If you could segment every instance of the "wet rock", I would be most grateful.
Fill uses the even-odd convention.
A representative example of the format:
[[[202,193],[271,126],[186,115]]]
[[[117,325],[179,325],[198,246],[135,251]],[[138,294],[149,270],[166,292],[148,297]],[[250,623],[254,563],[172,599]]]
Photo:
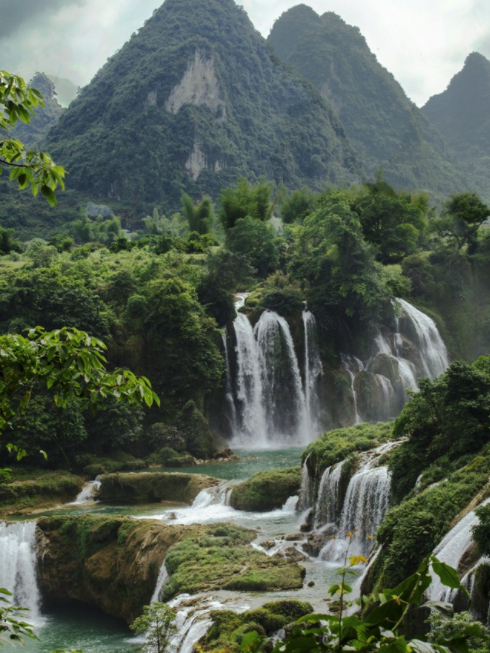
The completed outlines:
[[[285,540],[288,541],[302,541],[304,538],[304,534],[302,533],[292,533],[294,534],[289,534],[284,537]]]
[[[309,581],[307,585],[309,586],[307,587],[313,587],[315,586],[315,582],[312,580],[310,581]]]
[[[333,529],[331,530],[330,529],[320,532],[313,532],[308,535],[307,542],[302,545],[305,552],[310,556],[317,557],[325,545],[331,538],[333,533]]]
[[[274,547],[276,544],[275,540],[264,540],[264,541],[260,543],[260,546],[266,550],[268,550]]]
[[[299,467],[273,470],[260,472],[249,479],[235,486],[232,491],[229,505],[238,510],[265,512],[281,508],[289,498],[299,494],[301,479],[301,471]]]
[[[175,501],[187,503],[192,503],[201,490],[219,485],[220,480],[201,474],[164,473],[144,473],[124,473],[103,475],[100,479],[101,483],[98,496],[101,501],[108,503],[129,503],[134,504],[167,501]]]
[[[276,553],[273,557],[281,557],[286,559],[291,562],[301,562],[309,559],[305,554],[300,551],[295,547],[288,547]]]

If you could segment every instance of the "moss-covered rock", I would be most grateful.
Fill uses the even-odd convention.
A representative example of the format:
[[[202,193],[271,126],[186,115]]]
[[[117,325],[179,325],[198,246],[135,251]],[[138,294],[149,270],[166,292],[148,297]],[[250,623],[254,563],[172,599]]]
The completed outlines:
[[[199,474],[163,473],[152,473],[144,472],[129,474],[124,473],[103,475],[100,480],[101,484],[99,491],[98,498],[107,503],[128,503],[132,504],[171,501],[191,503],[202,490],[220,484],[219,480],[211,477]]]
[[[21,476],[10,482],[0,484],[0,515],[5,516],[17,514],[29,513],[35,510],[44,508],[74,500],[83,487],[85,482],[83,478],[66,472],[38,472],[33,474],[32,478]]]
[[[365,423],[328,432],[311,444],[304,452],[302,457],[304,461],[311,454],[309,464],[317,471],[318,481],[326,468],[360,452],[369,450],[383,443],[392,436],[393,422],[383,422],[374,424]]]
[[[208,651],[238,650],[243,635],[251,630],[255,630],[264,635],[271,635],[278,630],[313,611],[311,604],[294,600],[283,600],[281,601],[268,603],[259,608],[240,614],[225,610],[211,613],[213,624],[206,635],[200,642],[201,650]]]
[[[51,517],[38,519],[38,582],[42,597],[59,600],[78,600],[95,606],[109,614],[132,622],[141,612],[143,606],[149,603],[157,581],[158,575],[168,550],[184,535],[186,528],[176,526],[170,527],[156,521],[86,515],[72,517]]]
[[[271,591],[283,589],[297,589],[302,588],[303,568],[284,559],[274,559],[248,546],[255,537],[255,532],[226,524],[209,526],[206,535],[187,538],[171,549],[166,559],[167,570],[171,576],[162,593],[162,599],[167,600],[178,593],[192,593],[220,589],[248,591]]]
[[[235,509],[250,511],[266,511],[281,508],[288,498],[299,493],[301,482],[301,470],[297,467],[260,472],[246,481],[235,486],[232,491],[230,502]]]
[[[169,467],[177,467],[192,466],[196,464],[194,459],[190,454],[178,452],[166,445],[147,458],[149,464],[154,466]]]
[[[135,471],[147,468],[147,463],[140,459],[134,457],[129,454],[120,453],[115,454],[110,457],[102,457],[89,454],[79,457],[83,459],[83,473],[92,479],[102,474],[126,471]]]
[[[131,621],[141,613],[143,606],[150,602],[164,559],[170,578],[163,588],[162,599],[166,600],[181,592],[195,593],[212,589],[276,590],[301,588],[304,569],[285,560],[275,560],[249,546],[256,536],[255,531],[225,524],[204,526],[169,526],[159,521],[89,515],[41,518],[38,522],[38,567],[39,585],[43,597],[60,600],[78,600],[98,607],[107,613]]]

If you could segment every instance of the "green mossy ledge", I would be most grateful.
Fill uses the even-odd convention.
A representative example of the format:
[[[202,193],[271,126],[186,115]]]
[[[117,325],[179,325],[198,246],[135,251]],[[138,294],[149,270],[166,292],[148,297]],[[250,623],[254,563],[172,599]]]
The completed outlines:
[[[143,606],[150,602],[164,559],[171,578],[164,587],[161,598],[165,601],[181,592],[195,593],[212,589],[229,589],[249,591],[269,591],[301,588],[305,570],[297,564],[270,557],[252,548],[249,543],[257,537],[255,531],[225,524],[202,526],[168,526],[159,521],[89,515],[60,517],[43,517],[38,522],[38,581],[42,596],[47,599],[80,601],[97,607],[106,613],[127,620],[129,624],[142,612]]]
[[[232,491],[230,501],[232,507],[239,510],[263,512],[281,508],[288,498],[299,493],[301,482],[301,469],[297,467],[260,472],[249,479],[235,486]]]
[[[283,600],[275,602],[268,603],[259,608],[247,611],[241,614],[226,610],[215,611],[211,613],[213,624],[205,636],[200,642],[200,650],[207,651],[214,651],[237,650],[245,633],[254,630],[265,636],[269,636],[296,620],[313,612],[311,604],[294,600]]]
[[[15,477],[12,482],[0,484],[0,517],[6,517],[14,515],[25,514],[38,510],[74,500],[85,484],[84,478],[65,472],[44,472],[33,474],[34,478]]]
[[[220,480],[205,475],[195,474],[167,473],[144,473],[122,473],[102,475],[100,479],[101,484],[97,498],[104,502],[111,504],[132,504],[149,503],[165,501],[173,501],[191,504],[201,490],[219,485]]]

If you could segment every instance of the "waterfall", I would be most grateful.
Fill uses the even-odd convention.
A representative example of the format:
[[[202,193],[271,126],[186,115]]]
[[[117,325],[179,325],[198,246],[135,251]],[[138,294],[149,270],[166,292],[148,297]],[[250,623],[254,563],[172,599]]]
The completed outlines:
[[[0,525],[0,586],[12,592],[14,605],[30,609],[25,618],[28,622],[38,626],[42,621],[40,617],[40,597],[36,577],[36,522],[2,523]]]
[[[341,354],[341,361],[344,368],[349,374],[351,381],[351,390],[354,404],[355,420],[355,424],[361,423],[361,417],[358,408],[358,399],[357,392],[355,388],[355,380],[357,373],[364,371],[364,364],[358,359],[352,356]]]
[[[317,528],[329,524],[334,524],[337,522],[340,510],[340,502],[339,487],[341,476],[342,468],[345,461],[327,468],[323,474],[320,483],[317,501],[315,507],[315,523]]]
[[[213,623],[210,615],[215,610],[233,610],[234,607],[228,603],[224,603],[212,596],[207,596],[193,597],[183,594],[169,602],[168,605],[176,611],[176,632],[170,641],[167,650],[172,653],[192,653],[195,645],[199,640],[208,630]],[[246,610],[250,607],[246,604],[242,604],[239,609],[235,608],[237,612]]]
[[[246,315],[239,312],[234,322],[234,327],[236,338],[236,349],[238,373],[237,378],[237,397],[240,407],[240,432],[237,439],[243,443],[249,443],[260,447],[267,444],[267,423],[263,398],[261,367],[259,357],[259,352],[252,327]]]
[[[313,495],[314,491],[313,481],[309,473],[308,465],[308,461],[311,455],[310,453],[305,460],[302,466],[302,474],[298,507],[298,509],[302,511],[306,510],[312,506],[314,497]]]
[[[327,543],[320,553],[320,558],[334,562],[341,562],[348,546],[350,555],[369,555],[377,530],[385,516],[390,504],[391,480],[387,466],[378,466],[379,459],[390,450],[399,445],[399,442],[389,442],[363,455],[360,467],[352,477],[348,485],[339,521],[337,522],[336,506],[339,502],[339,483],[341,472],[336,466],[327,471],[322,480],[325,496],[331,498],[319,506],[320,512],[323,508],[327,523],[337,523],[338,538]],[[331,506],[325,510],[324,504]]]
[[[159,601],[162,589],[169,579],[169,575],[166,566],[165,560],[164,560],[161,567],[155,588],[154,592],[151,599],[151,603]]]
[[[297,443],[308,443],[312,437],[308,433],[308,423],[305,397],[299,367],[289,326],[285,319],[273,311],[265,311],[254,329],[258,345],[263,383],[263,390],[264,402],[268,409],[268,430],[275,435],[275,439],[283,442],[288,440]]]
[[[449,363],[447,351],[445,345],[433,320],[429,317],[404,300],[397,298],[396,300],[403,310],[413,327],[420,352],[424,369],[425,375],[431,378],[435,378],[442,374],[447,368]]]
[[[75,501],[70,503],[69,505],[73,505],[80,504],[91,501],[95,501],[95,496],[101,484],[99,476],[93,481],[91,481],[86,484],[76,498]]]
[[[230,405],[230,419],[233,424],[233,442],[235,446],[250,446],[259,448],[274,445],[304,445],[316,438],[321,431],[320,408],[318,396],[318,381],[323,371],[318,348],[315,317],[308,311],[303,311],[303,324],[305,340],[304,383],[289,325],[285,319],[274,311],[265,310],[262,314],[254,329],[245,313],[238,312],[233,324],[235,338],[236,378],[233,380],[227,345],[224,341],[225,360],[227,368],[227,401]],[[238,311],[244,304],[247,294],[238,295],[236,306]]]
[[[473,509],[455,525],[445,536],[433,551],[433,554],[442,562],[444,562],[457,569],[465,553],[472,543],[472,526],[479,524],[479,519]],[[442,584],[437,576],[431,570],[432,582],[428,590],[429,600],[439,601],[440,600],[448,601],[451,597],[451,591]],[[478,507],[486,505],[490,502],[490,497],[484,501]],[[479,563],[466,575],[469,577]]]
[[[308,427],[309,431],[317,435],[321,433],[319,414],[320,407],[318,393],[318,382],[323,373],[323,368],[318,345],[316,321],[314,315],[306,309],[303,313],[303,319],[305,342],[305,398],[308,421]]]
[[[342,354],[341,358],[343,366],[350,376],[355,412],[355,424],[360,423],[365,415],[368,419],[391,420],[398,414],[407,400],[406,390],[418,390],[418,378],[426,376],[434,379],[447,369],[449,362],[446,348],[433,320],[404,300],[398,298],[393,301],[395,330],[390,334],[379,333],[374,339],[374,353],[365,364],[355,357]],[[361,372],[365,373],[362,384],[363,392],[361,397],[356,390],[357,375]],[[402,312],[401,316],[396,315],[397,305]]]
[[[231,378],[231,372],[228,345],[228,331],[226,327],[222,336],[226,370],[226,388],[225,401],[230,413],[230,419],[232,432],[235,432],[237,425],[237,417],[235,404],[233,394]]]

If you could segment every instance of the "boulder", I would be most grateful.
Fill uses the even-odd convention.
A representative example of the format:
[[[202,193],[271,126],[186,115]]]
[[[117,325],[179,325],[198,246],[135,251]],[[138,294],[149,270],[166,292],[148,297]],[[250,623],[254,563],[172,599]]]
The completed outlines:
[[[100,477],[101,482],[98,497],[102,502],[117,504],[134,504],[167,501],[181,502],[191,504],[198,494],[204,489],[218,485],[222,481],[202,474],[143,472],[141,473],[128,473],[108,474]]]
[[[249,479],[235,486],[232,491],[230,501],[232,507],[239,510],[263,512],[281,508],[289,497],[299,494],[301,482],[301,471],[299,467],[273,470],[260,472]]]

